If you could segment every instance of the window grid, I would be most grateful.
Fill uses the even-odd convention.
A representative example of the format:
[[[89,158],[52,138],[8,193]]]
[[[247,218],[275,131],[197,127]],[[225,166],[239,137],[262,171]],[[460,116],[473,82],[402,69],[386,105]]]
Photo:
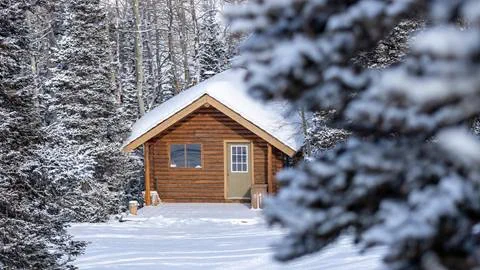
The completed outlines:
[[[245,145],[232,145],[231,148],[231,172],[240,173],[247,173],[248,171],[248,147]]]

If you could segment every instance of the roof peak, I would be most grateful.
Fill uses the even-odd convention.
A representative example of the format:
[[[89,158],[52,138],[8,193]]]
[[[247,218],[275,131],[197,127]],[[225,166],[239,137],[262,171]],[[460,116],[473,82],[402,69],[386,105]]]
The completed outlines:
[[[227,70],[212,77],[190,88],[183,91],[155,108],[146,114],[136,122],[132,128],[132,133],[125,143],[123,148],[127,150],[132,150],[144,142],[147,133],[151,136],[154,131],[158,131],[160,125],[167,123],[172,120],[178,121],[206,102],[213,102],[218,107],[222,106],[242,118],[246,121],[255,126],[273,138],[281,144],[291,149],[288,154],[299,150],[303,144],[304,139],[301,130],[301,121],[298,114],[292,114],[291,106],[286,103],[266,103],[249,95],[243,79],[245,74],[245,70]],[[280,148],[279,143],[275,147]],[[209,101],[207,97],[212,98]]]

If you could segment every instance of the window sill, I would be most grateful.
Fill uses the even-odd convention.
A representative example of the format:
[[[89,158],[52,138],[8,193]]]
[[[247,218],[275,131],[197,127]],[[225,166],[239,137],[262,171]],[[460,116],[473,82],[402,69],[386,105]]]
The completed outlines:
[[[168,169],[173,170],[200,170],[204,169],[203,167],[195,168],[179,167],[168,167]]]

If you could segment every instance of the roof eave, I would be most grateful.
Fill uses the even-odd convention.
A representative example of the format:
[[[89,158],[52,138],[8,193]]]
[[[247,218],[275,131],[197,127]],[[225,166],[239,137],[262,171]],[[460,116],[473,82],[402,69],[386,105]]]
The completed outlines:
[[[174,124],[182,119],[202,106],[208,104],[231,118],[240,125],[249,130],[287,155],[292,157],[298,152],[269,133],[248,120],[219,101],[207,94],[203,94],[202,96],[168,118],[158,124],[134,140],[130,142],[122,148],[122,152],[130,152],[137,148]]]

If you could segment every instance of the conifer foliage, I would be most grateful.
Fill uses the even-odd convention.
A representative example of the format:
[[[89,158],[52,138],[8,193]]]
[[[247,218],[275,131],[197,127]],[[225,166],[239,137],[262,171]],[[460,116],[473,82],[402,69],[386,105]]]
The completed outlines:
[[[220,26],[216,18],[218,14],[213,1],[209,0],[203,4],[203,17],[200,23],[200,42],[199,49],[200,79],[203,80],[207,79],[214,75],[219,73],[225,70],[227,65],[226,52],[225,44],[222,40]]]
[[[309,145],[310,155],[314,157],[321,155],[325,151],[332,148],[339,143],[346,140],[349,134],[346,130],[329,127],[328,123],[332,120],[330,119],[334,112],[324,112],[320,112],[314,113],[312,117],[311,126],[308,127],[306,137],[306,141]]]
[[[1,119],[0,132],[0,263],[0,269],[55,269],[67,267],[70,260],[81,251],[82,244],[71,240],[66,234],[64,224],[56,215],[58,211],[54,200],[44,188],[50,185],[47,177],[41,173],[42,162],[36,152],[43,141],[43,136],[39,131],[40,123],[33,100],[32,79],[28,72],[28,33],[26,20],[27,12],[34,9],[34,1],[22,1],[0,0],[0,115]]]
[[[52,78],[46,82],[46,86],[49,104],[45,130],[48,142],[42,150],[44,162],[50,164],[49,172],[64,209],[62,213],[67,221],[95,221],[104,220],[108,214],[117,212],[122,204],[120,192],[126,183],[125,177],[121,170],[126,169],[125,163],[128,159],[119,152],[121,139],[128,130],[125,125],[120,124],[119,111],[115,102],[115,96],[109,84],[110,66],[108,53],[109,47],[106,25],[106,15],[99,0],[67,0],[64,7],[65,13],[64,26],[65,30],[59,42],[54,59],[55,66],[52,70]]]
[[[320,250],[336,240],[341,234],[354,232],[357,243],[364,248],[379,245],[387,245],[384,261],[389,269],[471,269],[480,266],[478,233],[480,224],[480,143],[467,129],[480,112],[479,54],[480,50],[480,6],[478,1],[406,0],[401,1],[349,0],[257,1],[230,11],[230,16],[237,31],[254,31],[253,35],[245,44],[241,64],[248,69],[247,83],[254,94],[268,99],[283,98],[291,100],[304,107],[319,111],[336,110],[332,123],[353,132],[350,139],[324,154],[316,160],[302,164],[278,175],[284,187],[265,210],[269,223],[286,226],[291,233],[277,246],[276,258],[288,260]],[[395,27],[402,32],[404,19],[414,22],[425,14],[427,28],[411,40],[411,49],[399,64],[378,70],[367,70],[364,66],[385,67],[396,61],[388,58],[378,59],[379,65],[354,61],[362,52],[371,51],[384,42]]]
[[[53,269],[70,268],[69,261],[82,250],[83,243],[74,242],[65,232],[64,224],[72,222],[99,222],[125,209],[129,199],[141,200],[143,189],[143,155],[140,150],[133,154],[121,154],[121,144],[128,134],[131,126],[141,115],[199,80],[200,69],[208,77],[223,70],[226,63],[224,47],[234,50],[236,41],[228,41],[225,26],[220,23],[218,14],[224,1],[202,1],[138,1],[138,16],[134,16],[131,0],[106,1],[100,0],[0,0],[0,229],[0,269]],[[136,58],[136,47],[140,48],[144,59]],[[140,67],[145,76],[135,76]],[[203,3],[207,3],[208,8],[202,10]]]

